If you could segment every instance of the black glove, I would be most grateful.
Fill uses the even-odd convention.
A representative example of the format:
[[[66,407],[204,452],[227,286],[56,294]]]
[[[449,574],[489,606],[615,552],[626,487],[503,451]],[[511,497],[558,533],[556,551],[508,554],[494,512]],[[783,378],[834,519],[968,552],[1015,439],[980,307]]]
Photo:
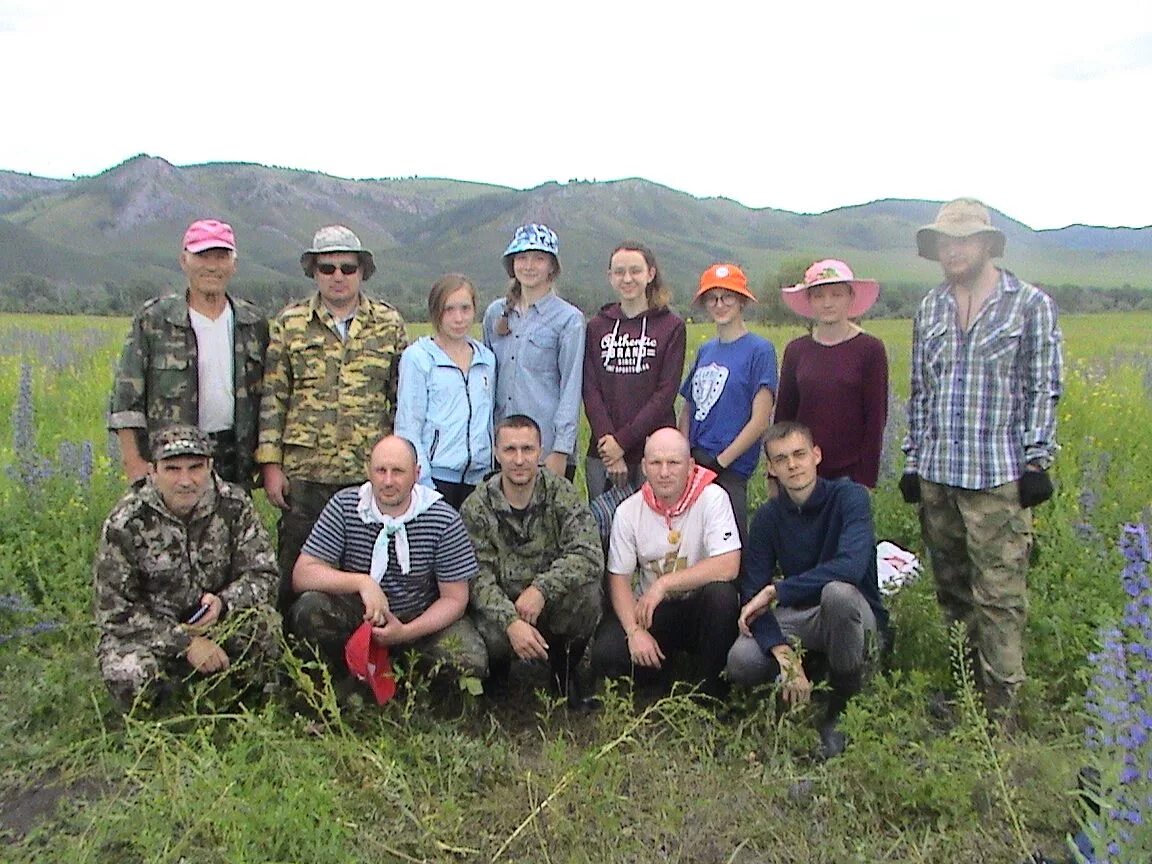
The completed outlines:
[[[1018,483],[1019,500],[1021,508],[1031,508],[1046,501],[1053,495],[1054,486],[1046,470],[1025,470]]]
[[[700,448],[692,448],[691,455],[696,464],[714,472],[718,475],[722,473],[726,470],[712,455]]]
[[[910,504],[919,504],[921,500],[920,480],[918,473],[904,473],[899,481],[898,486],[905,503]]]

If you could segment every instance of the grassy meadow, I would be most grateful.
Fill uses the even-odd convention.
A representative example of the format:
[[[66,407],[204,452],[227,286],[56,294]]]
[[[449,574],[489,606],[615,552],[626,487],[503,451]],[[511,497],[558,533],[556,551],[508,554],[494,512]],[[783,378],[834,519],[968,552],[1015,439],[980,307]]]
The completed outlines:
[[[851,743],[842,758],[818,765],[811,708],[778,717],[764,694],[737,696],[727,711],[700,705],[681,694],[639,702],[611,687],[599,715],[572,718],[546,695],[528,692],[496,706],[435,682],[408,679],[405,694],[382,709],[338,700],[330,687],[311,687],[299,660],[285,664],[296,685],[259,706],[216,709],[196,698],[180,713],[121,717],[113,711],[95,669],[89,565],[100,526],[123,486],[102,424],[125,319],[0,317],[0,812],[0,861],[137,862],[715,862],[1018,862],[1039,848],[1058,860],[1080,812],[1072,792],[1080,766],[1087,764],[1085,698],[1101,628],[1118,622],[1127,599],[1119,577],[1125,561],[1117,545],[1122,526],[1152,518],[1152,314],[1066,317],[1066,387],[1061,407],[1055,498],[1037,510],[1022,731],[1008,738],[988,727],[937,613],[929,578],[903,589],[891,604],[898,637],[892,669],[852,704],[843,724]],[[874,500],[879,536],[921,552],[917,516],[897,494],[911,323],[877,320],[867,326],[888,345],[893,393],[885,473]],[[943,687],[958,693],[955,715],[943,720],[928,712],[929,694]],[[765,328],[779,350],[801,329]],[[709,327],[691,327],[689,351],[709,336]],[[762,481],[752,486],[751,503],[764,495]]]

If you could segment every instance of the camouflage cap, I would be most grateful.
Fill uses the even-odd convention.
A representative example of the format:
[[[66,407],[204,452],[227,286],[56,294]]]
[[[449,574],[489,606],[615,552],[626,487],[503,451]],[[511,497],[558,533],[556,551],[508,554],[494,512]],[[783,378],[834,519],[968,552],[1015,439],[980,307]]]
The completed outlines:
[[[314,274],[316,255],[327,253],[350,252],[357,254],[362,271],[362,278],[366,281],[376,270],[372,252],[364,248],[358,236],[347,227],[339,225],[321,227],[314,235],[311,247],[301,255],[300,261],[306,275],[311,278]]]
[[[176,424],[159,429],[150,436],[150,449],[153,462],[175,457],[193,455],[211,457],[214,451],[212,442],[208,435],[197,427],[181,424]]]

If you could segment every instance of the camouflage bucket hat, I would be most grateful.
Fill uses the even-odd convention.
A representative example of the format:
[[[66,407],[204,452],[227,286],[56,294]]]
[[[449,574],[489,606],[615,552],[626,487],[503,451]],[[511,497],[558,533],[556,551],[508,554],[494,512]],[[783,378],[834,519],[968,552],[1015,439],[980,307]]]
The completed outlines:
[[[376,269],[372,252],[364,248],[358,236],[347,227],[340,225],[333,225],[320,228],[313,237],[312,246],[301,255],[300,261],[306,276],[310,278],[314,276],[316,256],[320,254],[344,252],[357,253],[364,282],[369,279]]]
[[[150,450],[153,463],[179,456],[201,456],[212,457],[214,450],[212,442],[208,435],[198,428],[190,425],[176,424],[159,429],[150,436]]]
[[[939,260],[937,242],[940,235],[958,238],[962,238],[980,234],[992,234],[991,257],[1002,257],[1005,249],[1005,237],[1000,230],[992,226],[989,210],[982,202],[971,198],[959,198],[945,204],[939,210],[934,222],[919,229],[916,236],[919,256],[931,260]]]

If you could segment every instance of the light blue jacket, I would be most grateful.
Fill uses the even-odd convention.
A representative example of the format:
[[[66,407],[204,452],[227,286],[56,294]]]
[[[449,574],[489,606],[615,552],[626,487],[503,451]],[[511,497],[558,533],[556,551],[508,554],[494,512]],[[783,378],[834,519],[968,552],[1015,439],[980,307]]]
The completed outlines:
[[[492,422],[496,377],[496,362],[493,353],[485,345],[470,339],[474,357],[466,375],[429,336],[423,336],[405,349],[400,359],[398,401],[393,431],[413,442],[417,449],[421,483],[433,486],[433,479],[455,483],[478,484],[493,466]]]

